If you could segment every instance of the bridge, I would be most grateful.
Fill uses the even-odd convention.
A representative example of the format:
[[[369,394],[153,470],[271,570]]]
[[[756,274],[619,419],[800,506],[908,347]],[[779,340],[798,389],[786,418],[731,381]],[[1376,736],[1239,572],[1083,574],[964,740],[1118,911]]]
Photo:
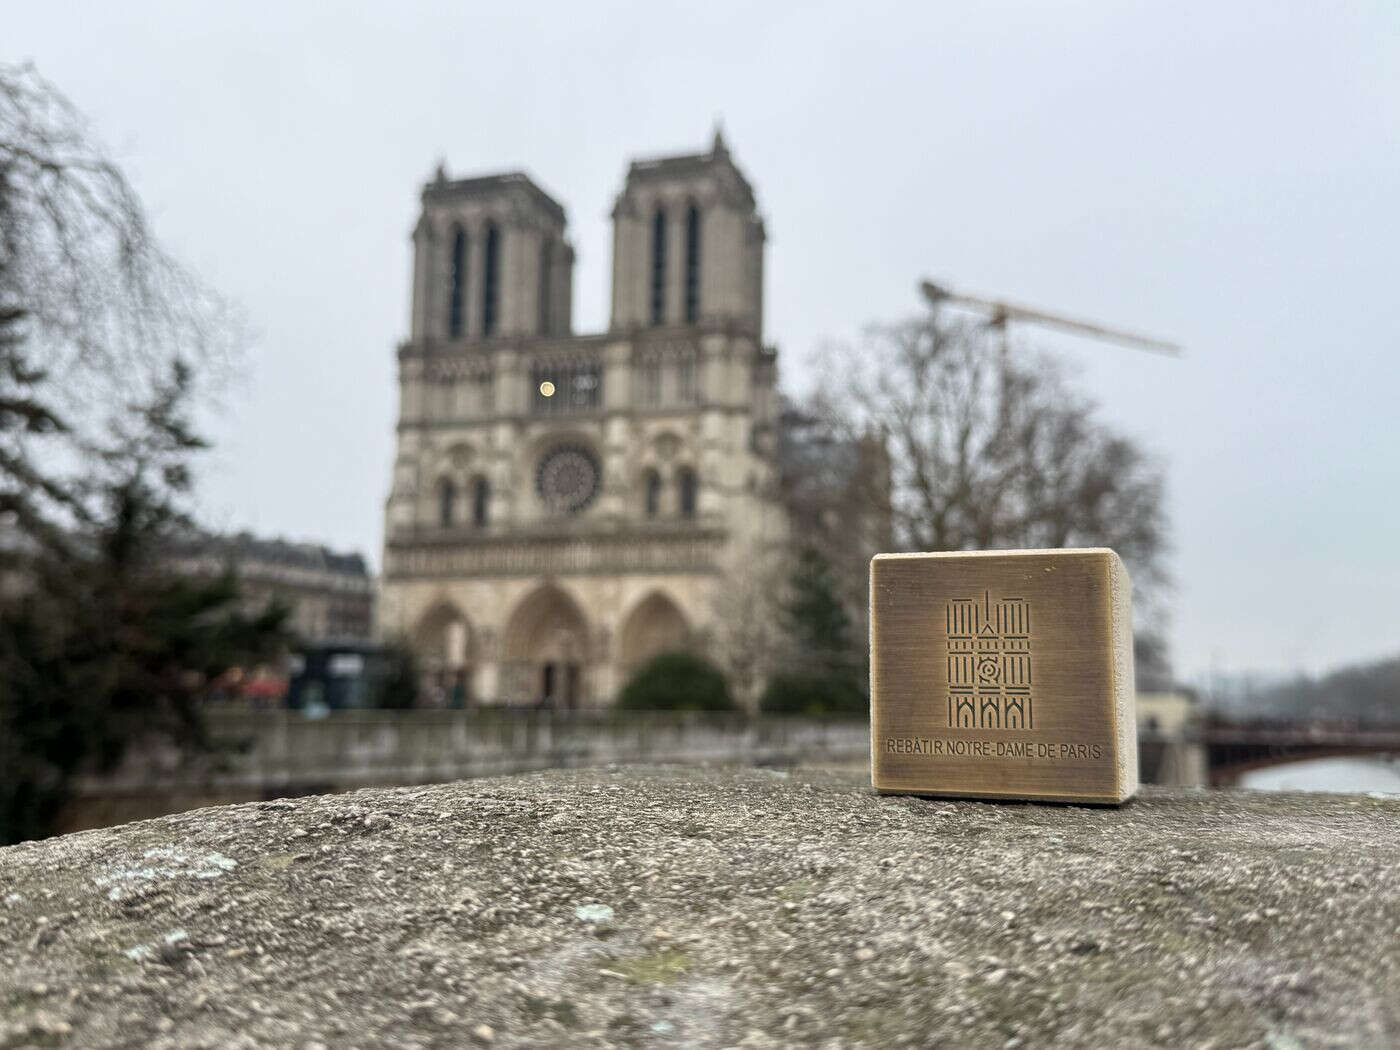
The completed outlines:
[[[1363,729],[1328,726],[1272,726],[1268,727],[1213,725],[1199,731],[1199,744],[1203,748],[1211,786],[1226,786],[1237,783],[1241,776],[1252,770],[1307,760],[1337,757],[1400,755],[1400,728]]]

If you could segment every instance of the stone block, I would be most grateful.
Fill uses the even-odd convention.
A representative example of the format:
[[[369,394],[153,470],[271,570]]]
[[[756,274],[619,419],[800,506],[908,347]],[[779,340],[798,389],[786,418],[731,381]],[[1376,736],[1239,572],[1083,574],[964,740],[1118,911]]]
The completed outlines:
[[[870,568],[872,782],[879,792],[1118,804],[1138,790],[1130,578],[1120,558],[1108,548],[877,555]]]

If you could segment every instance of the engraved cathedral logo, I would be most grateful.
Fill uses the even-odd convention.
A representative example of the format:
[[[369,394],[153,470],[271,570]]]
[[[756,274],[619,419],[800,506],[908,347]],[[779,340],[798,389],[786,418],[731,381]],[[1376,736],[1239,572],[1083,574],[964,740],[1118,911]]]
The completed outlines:
[[[954,728],[1033,730],[1034,726],[1030,640],[1031,611],[1029,601],[1019,598],[1001,598],[993,602],[988,591],[980,598],[952,599],[947,607],[948,726]]]

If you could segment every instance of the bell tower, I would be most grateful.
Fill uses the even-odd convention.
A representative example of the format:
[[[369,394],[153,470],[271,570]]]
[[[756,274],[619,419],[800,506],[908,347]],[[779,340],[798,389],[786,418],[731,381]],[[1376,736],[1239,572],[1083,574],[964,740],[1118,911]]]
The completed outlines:
[[[632,162],[613,210],[614,234],[611,326],[613,330],[649,328],[730,326],[762,340],[764,228],[751,185],[734,162],[718,127],[709,152]]]
[[[522,172],[450,180],[441,167],[422,191],[422,214],[414,233],[414,271],[411,337],[416,344],[461,344],[506,337],[570,335],[573,250],[566,239],[566,216],[563,207]]]

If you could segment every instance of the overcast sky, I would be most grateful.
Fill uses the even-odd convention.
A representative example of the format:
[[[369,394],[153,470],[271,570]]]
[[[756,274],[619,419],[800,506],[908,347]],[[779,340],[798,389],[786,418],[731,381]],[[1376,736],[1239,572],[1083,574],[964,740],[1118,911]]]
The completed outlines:
[[[1175,536],[1174,648],[1180,671],[1313,668],[1400,651],[1400,447],[1395,418],[1400,382],[1400,3],[1253,3],[791,4],[646,4],[157,4],[14,4],[6,11],[2,59],[30,59],[85,112],[131,174],[168,245],[243,306],[259,333],[245,385],[232,393],[202,489],[212,523],[362,550],[378,562],[394,425],[393,346],[406,335],[409,240],[420,185],[442,157],[453,175],[524,168],[567,207],[576,253],[575,330],[606,324],[611,246],[608,213],[630,157],[704,149],[720,115],[733,153],[756,187],[769,230],[767,325],[788,390],[803,390],[820,343],[914,311],[920,276],[1174,339],[1188,347],[1184,361],[1055,339],[1110,418],[1167,458]]]

